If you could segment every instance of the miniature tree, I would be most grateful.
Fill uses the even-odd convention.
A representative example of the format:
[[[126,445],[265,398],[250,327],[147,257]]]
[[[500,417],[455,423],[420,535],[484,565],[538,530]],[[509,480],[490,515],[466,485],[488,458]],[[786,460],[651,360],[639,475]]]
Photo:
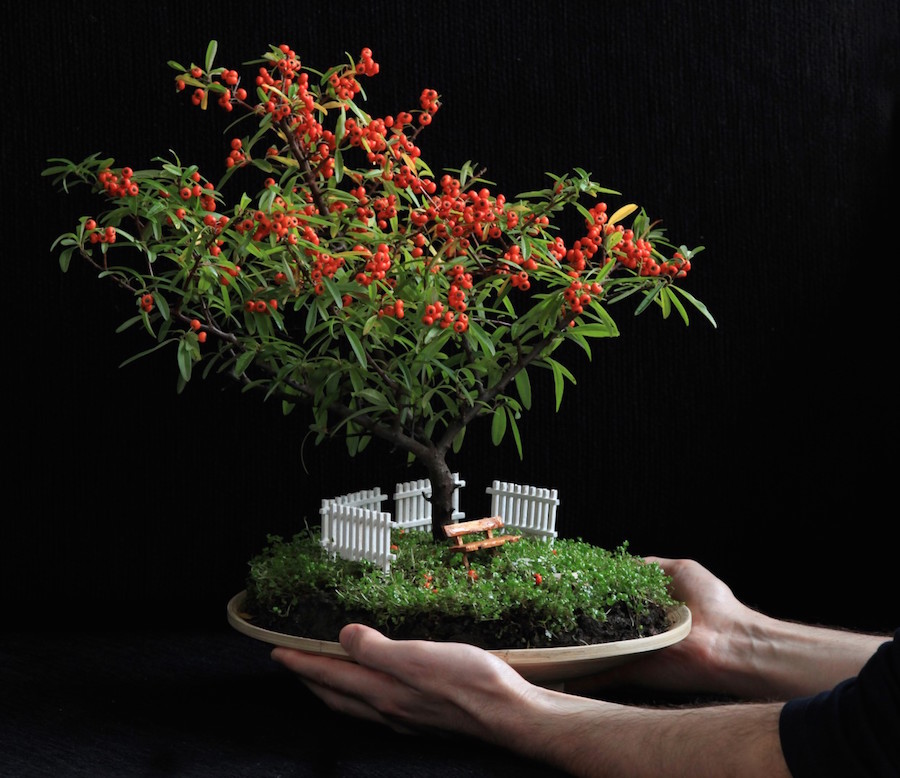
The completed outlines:
[[[571,373],[553,354],[563,341],[576,342],[590,357],[592,340],[619,335],[607,306],[631,298],[637,314],[654,305],[667,317],[674,309],[687,324],[686,302],[715,324],[703,305],[675,284],[687,274],[698,250],[667,243],[662,229],[634,204],[610,212],[601,197],[618,194],[597,184],[585,170],[549,176],[548,187],[507,200],[470,163],[435,176],[415,141],[441,106],[436,90],[423,89],[416,109],[374,119],[362,109],[361,79],[379,73],[370,51],[320,73],[303,65],[289,45],[273,46],[259,59],[254,87],[244,86],[238,71],[213,65],[217,44],[212,41],[202,66],[173,63],[176,87],[204,110],[212,100],[222,110],[242,114],[217,183],[173,154],[152,169],[134,170],[96,154],[78,163],[55,157],[45,172],[64,190],[83,182],[104,198],[103,210],[55,240],[64,272],[76,254],[135,299],[136,313],[121,326],[142,325],[157,343],[138,357],[170,344],[176,348],[179,392],[202,365],[204,377],[216,370],[280,403],[285,414],[308,405],[316,443],[341,433],[352,456],[376,438],[421,464],[431,480],[435,539],[451,516],[453,481],[446,457],[460,450],[469,423],[490,416],[493,444],[512,434],[521,456],[519,421],[532,402],[529,372],[541,367],[552,372],[557,411]],[[584,233],[566,243],[556,223],[567,208],[583,217]],[[238,171],[259,190],[251,196],[238,187]]]

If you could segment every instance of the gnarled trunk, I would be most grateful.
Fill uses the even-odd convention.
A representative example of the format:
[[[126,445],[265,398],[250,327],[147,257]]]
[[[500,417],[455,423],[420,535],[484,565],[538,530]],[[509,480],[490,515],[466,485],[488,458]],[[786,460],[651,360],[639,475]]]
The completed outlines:
[[[431,485],[432,525],[432,535],[435,543],[444,543],[447,539],[442,529],[444,525],[451,522],[453,513],[453,494],[455,487],[453,475],[444,457],[439,453],[435,451],[428,457],[420,458],[420,462],[426,469]]]

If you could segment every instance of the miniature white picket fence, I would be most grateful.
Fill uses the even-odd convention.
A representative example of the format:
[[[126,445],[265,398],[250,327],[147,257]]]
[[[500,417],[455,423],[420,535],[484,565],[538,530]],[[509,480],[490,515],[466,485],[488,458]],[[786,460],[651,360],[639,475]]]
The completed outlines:
[[[490,515],[500,515],[507,529],[519,531],[525,534],[541,537],[547,541],[558,537],[555,526],[558,503],[557,490],[497,481],[493,481],[491,487],[486,488],[486,493],[492,495]]]
[[[334,507],[338,505],[343,505],[375,511],[381,511],[382,503],[389,498],[386,494],[382,494],[379,486],[371,489],[361,490],[336,497],[322,500],[320,509],[321,535],[323,543],[332,536],[331,519]]]
[[[322,500],[320,511],[321,532],[320,541],[326,550],[345,559],[356,561],[367,559],[387,572],[395,556],[390,551],[391,540],[390,534],[394,524],[390,514],[381,510],[382,503],[389,497],[381,492],[380,487],[376,487]]]
[[[321,544],[330,552],[350,561],[367,560],[387,573],[396,556],[391,550],[391,532],[396,526],[389,513],[331,501],[324,515],[328,516],[329,535],[322,535]]]
[[[392,529],[417,530],[430,530],[432,522],[431,485],[427,478],[396,484],[394,496],[395,516],[381,509],[382,503],[389,498],[377,487],[322,500],[320,511],[322,547],[342,558],[354,561],[367,560],[388,573],[396,555],[391,552],[391,533]],[[507,529],[550,540],[558,536],[555,527],[558,504],[557,490],[497,481],[485,490],[492,497],[490,515],[500,515]],[[452,521],[458,521],[466,516],[459,508],[459,490],[466,485],[454,472],[453,512]]]
[[[394,519],[398,526],[406,530],[415,530],[430,531],[432,524],[432,504],[430,500],[432,487],[429,479],[417,479],[419,480],[397,483],[393,494],[394,506]],[[458,473],[453,473],[454,489],[452,496],[452,502],[453,512],[450,519],[455,522],[465,517],[465,513],[459,510],[459,489],[465,486],[465,481],[460,481]]]

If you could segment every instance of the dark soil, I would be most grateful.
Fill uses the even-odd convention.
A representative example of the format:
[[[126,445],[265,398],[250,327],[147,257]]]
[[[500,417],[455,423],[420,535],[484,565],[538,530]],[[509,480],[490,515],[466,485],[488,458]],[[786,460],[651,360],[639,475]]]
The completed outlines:
[[[579,617],[577,629],[567,634],[549,635],[525,608],[503,621],[480,621],[463,617],[451,617],[435,612],[417,615],[397,624],[380,624],[369,613],[345,610],[332,593],[321,591],[308,596],[286,617],[275,617],[270,614],[256,613],[250,600],[245,603],[243,616],[252,624],[266,629],[313,639],[336,641],[341,627],[350,622],[362,623],[376,628],[393,639],[424,639],[451,642],[463,642],[489,649],[541,648],[595,644],[644,637],[665,632],[671,624],[669,608],[651,604],[648,613],[639,615],[620,604],[614,607],[603,622],[584,616]]]

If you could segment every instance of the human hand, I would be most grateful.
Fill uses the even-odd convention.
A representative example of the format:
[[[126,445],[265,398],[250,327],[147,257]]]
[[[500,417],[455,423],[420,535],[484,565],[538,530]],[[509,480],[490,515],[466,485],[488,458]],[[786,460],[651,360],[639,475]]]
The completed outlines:
[[[686,638],[664,649],[633,659],[596,676],[566,683],[567,692],[586,693],[614,685],[631,685],[670,691],[718,693],[727,692],[731,680],[727,670],[733,663],[731,638],[743,630],[748,623],[760,615],[739,601],[728,586],[698,562],[688,559],[671,559],[651,556],[644,559],[659,564],[672,579],[670,590],[675,599],[685,602],[691,612],[692,621],[691,630]]]
[[[504,713],[517,705],[517,710],[526,711],[528,699],[540,692],[500,659],[476,647],[462,644],[421,641],[393,641],[372,628],[350,623],[340,632],[340,642],[353,661],[307,654],[296,650],[279,647],[272,650],[272,658],[298,675],[307,686],[330,707],[336,711],[387,725],[400,732],[431,731],[453,732],[485,738],[498,731],[495,723],[508,717]]]

